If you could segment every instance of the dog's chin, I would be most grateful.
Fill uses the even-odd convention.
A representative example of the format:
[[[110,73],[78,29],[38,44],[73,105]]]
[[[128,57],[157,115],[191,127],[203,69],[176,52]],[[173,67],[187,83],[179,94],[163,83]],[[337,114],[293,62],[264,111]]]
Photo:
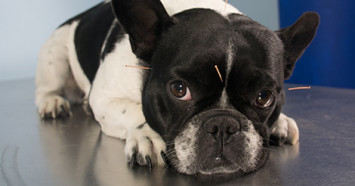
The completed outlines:
[[[202,170],[198,171],[195,175],[199,178],[206,181],[215,180],[229,179],[233,178],[237,178],[241,177],[246,174],[246,173],[240,170],[241,169],[231,170],[224,167],[218,167],[211,170]]]
[[[198,171],[197,171],[196,175],[199,177],[204,178],[212,178],[210,177],[216,178],[227,177],[225,178],[233,177],[237,177],[241,176],[245,174],[245,172],[241,170],[241,168],[236,167],[222,166],[218,166],[220,167],[216,167],[208,169],[202,169]]]
[[[230,175],[234,175],[238,173],[244,173],[245,171],[242,167],[238,166],[235,162],[232,162],[232,160],[228,160],[225,155],[219,155],[215,158],[213,154],[206,159],[203,161],[205,162],[197,160],[195,164],[197,174],[201,176],[221,176],[221,175],[225,176]]]
[[[170,165],[175,170],[180,173],[188,175],[192,175],[207,181],[212,180],[225,179],[229,179],[238,178],[243,176],[254,172],[260,169],[264,165],[266,161],[268,156],[268,151],[264,149],[259,157],[258,162],[254,165],[250,167],[246,166],[243,167],[243,165],[239,166],[234,162],[228,161],[223,161],[223,163],[213,163],[217,160],[210,159],[204,163],[198,161],[192,164],[187,168],[180,166],[185,163],[180,162],[178,163],[179,160],[173,158],[174,163]]]
[[[266,161],[268,153],[266,150],[265,151],[264,150],[259,158],[259,160],[254,166],[250,167],[244,167],[233,164],[233,162],[228,161],[224,161],[224,163],[222,164],[217,164],[217,165],[210,162],[209,164],[210,164],[209,168],[204,167],[197,171],[195,175],[206,180],[212,179],[231,178],[236,178],[249,174],[258,170],[263,166]]]
[[[256,165],[252,167],[241,167],[237,165],[230,165],[233,164],[232,162],[220,164],[213,164],[212,161],[204,163],[195,163],[194,165],[190,165],[190,167],[186,169],[176,164],[171,167],[177,171],[177,172],[188,175],[193,175],[202,178],[206,179],[223,178],[237,178],[242,176],[256,171],[262,167],[265,162],[266,158],[261,158],[257,164],[258,165]],[[206,165],[209,164],[209,166]]]

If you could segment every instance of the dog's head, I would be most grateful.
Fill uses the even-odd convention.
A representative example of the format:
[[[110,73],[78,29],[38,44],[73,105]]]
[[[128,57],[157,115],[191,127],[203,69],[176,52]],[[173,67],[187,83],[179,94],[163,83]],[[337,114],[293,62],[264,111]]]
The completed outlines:
[[[159,0],[112,1],[116,16],[125,30],[129,34],[133,52],[153,69],[146,72],[142,96],[144,114],[150,126],[161,135],[167,144],[167,156],[174,168],[183,173],[208,175],[223,174],[242,174],[254,171],[261,167],[267,158],[268,151],[269,128],[279,116],[284,100],[283,83],[292,73],[296,61],[314,37],[318,24],[319,16],[314,13],[305,13],[291,26],[276,32],[271,31],[246,16],[237,14],[231,14],[224,16],[210,9],[191,9],[169,17]]]

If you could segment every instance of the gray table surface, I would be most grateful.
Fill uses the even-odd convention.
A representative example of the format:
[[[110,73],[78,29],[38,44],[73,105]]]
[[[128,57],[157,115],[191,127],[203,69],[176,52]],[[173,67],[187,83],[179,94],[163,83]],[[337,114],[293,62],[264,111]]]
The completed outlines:
[[[87,116],[79,105],[73,108],[73,116],[65,119],[49,120],[41,120],[38,115],[34,103],[34,92],[35,88],[33,79],[15,81],[0,82],[0,127],[0,185],[117,185],[180,185],[231,185],[355,185],[355,90],[340,89],[323,87],[314,87],[310,90],[287,91],[287,102],[284,108],[285,113],[296,120],[300,129],[300,143],[295,146],[272,147],[270,157],[265,166],[259,171],[238,179],[228,180],[203,180],[188,176],[180,175],[166,168],[154,168],[151,173],[145,168],[129,169],[124,153],[124,141],[102,135],[98,126],[92,116]]]

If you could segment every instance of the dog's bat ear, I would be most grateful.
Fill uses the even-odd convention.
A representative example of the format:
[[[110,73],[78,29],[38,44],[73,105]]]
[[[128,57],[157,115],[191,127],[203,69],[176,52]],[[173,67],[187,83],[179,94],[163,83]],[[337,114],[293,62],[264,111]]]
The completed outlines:
[[[162,4],[159,0],[112,0],[112,4],[113,10],[119,22],[123,28],[128,34],[130,39],[132,51],[138,57],[144,60],[149,61],[156,46],[157,41],[165,29],[166,30],[172,23],[172,18],[168,14]]]
[[[319,15],[314,12],[307,12],[302,15],[294,24],[288,27],[282,29],[276,32],[283,42],[285,51],[284,56],[284,64],[285,62],[284,71],[284,76],[287,80],[291,75],[295,66],[296,61],[301,57],[304,51],[311,42],[315,35],[319,24]]]

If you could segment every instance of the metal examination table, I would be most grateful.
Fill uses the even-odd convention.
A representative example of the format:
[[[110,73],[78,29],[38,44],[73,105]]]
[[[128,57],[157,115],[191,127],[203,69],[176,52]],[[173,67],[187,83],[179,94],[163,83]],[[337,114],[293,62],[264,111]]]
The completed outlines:
[[[34,101],[34,92],[35,88],[33,79],[0,82],[0,154],[0,185],[32,185],[36,186],[45,185],[72,186],[81,185],[85,186],[94,185],[120,185],[124,186],[137,185],[150,185],[154,186],[167,185],[276,185],[355,185],[355,90],[320,87],[314,87],[310,90],[287,91],[287,101],[283,112],[296,120],[300,129],[300,143],[295,146],[272,147],[270,157],[266,164],[261,170],[241,178],[232,180],[211,180],[207,182],[193,177],[181,175],[164,168],[154,168],[151,173],[145,168],[129,169],[123,150],[125,145],[123,141],[100,134],[100,130],[92,116],[87,116],[79,105],[73,108],[73,116],[65,119],[49,120],[41,120],[36,112]],[[294,85],[285,85],[289,87]]]

